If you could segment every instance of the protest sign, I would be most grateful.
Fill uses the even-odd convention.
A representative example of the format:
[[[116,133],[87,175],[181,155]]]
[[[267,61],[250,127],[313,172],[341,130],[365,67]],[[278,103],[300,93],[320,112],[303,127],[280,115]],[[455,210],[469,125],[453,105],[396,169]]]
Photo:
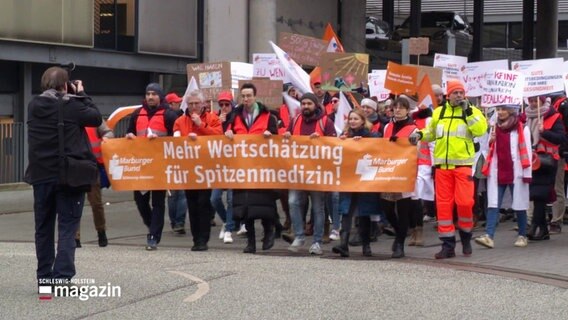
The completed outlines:
[[[555,92],[564,91],[564,81],[563,76],[564,72],[563,65],[564,61],[563,58],[553,58],[549,59],[543,59],[519,61],[511,62],[512,70],[520,72],[525,75],[524,92],[525,97],[544,95]]]
[[[396,94],[415,94],[417,85],[418,70],[416,66],[402,65],[389,61],[387,66],[387,70],[385,80],[385,88]]]
[[[410,38],[409,39],[409,54],[412,55],[419,55],[428,54],[429,50],[429,38],[427,37],[412,37]]]
[[[329,44],[328,41],[312,37],[296,34],[284,32],[281,32],[279,36],[278,45],[281,49],[287,52],[297,63],[313,66],[319,66],[321,55],[326,52]]]
[[[211,63],[189,64],[187,66],[188,84],[193,76],[195,77],[198,87],[203,93],[206,99],[215,99],[220,92],[226,90],[230,90],[232,85],[231,70],[231,62],[215,62]]]
[[[124,139],[111,139],[102,144],[104,163],[114,190],[120,191],[131,190],[229,189],[292,189],[326,191],[367,192],[410,192],[414,190],[417,168],[417,148],[404,139],[394,142],[379,138],[366,138],[356,141],[349,139],[343,140],[333,137],[321,137],[313,140],[306,136],[294,136],[286,141],[280,136],[265,138],[261,135],[236,135],[232,141],[223,136],[199,136],[195,141],[187,137],[166,137],[150,140],[146,138]]]
[[[253,77],[253,65],[248,63],[236,62],[231,62],[231,87],[234,89],[239,89],[239,80],[251,80]]]
[[[420,84],[423,80],[423,79],[426,75],[429,77],[429,81],[432,83],[436,83],[437,84],[441,83],[443,75],[443,70],[439,68],[436,68],[428,66],[412,65],[412,66],[416,67],[418,71],[416,84]]]
[[[257,90],[256,99],[269,108],[274,110],[282,105],[283,101],[282,97],[283,83],[281,80],[259,79],[253,79],[251,80],[240,80],[238,84],[239,88],[245,83],[250,83],[254,84]]]
[[[276,54],[266,53],[254,53],[253,56],[253,77],[258,77],[269,78],[272,80],[282,80],[285,84],[287,81],[285,71],[284,71]]]
[[[467,63],[468,61],[467,57],[463,57],[459,56],[451,55],[436,53],[434,59],[433,67],[442,69],[442,82],[433,82],[442,86],[445,94],[446,89],[445,87],[448,80],[457,80],[462,81],[462,71]]]
[[[321,86],[323,90],[338,91],[350,91],[358,88],[367,83],[369,59],[369,54],[351,53],[325,52],[322,57],[320,66],[322,71],[321,80]]]
[[[386,75],[386,70],[372,70],[372,73],[368,73],[368,80],[369,92],[371,97],[376,96],[378,101],[383,101],[389,98],[390,90],[384,88]]]
[[[466,96],[471,97],[477,97],[483,95],[483,87],[485,83],[485,74],[493,71],[494,70],[504,70],[508,69],[508,60],[504,59],[502,60],[497,60],[477,62],[472,62],[468,63],[463,67],[462,72],[462,77],[465,88]]]
[[[481,106],[486,107],[490,107],[502,105],[522,105],[523,99],[524,75],[519,72],[507,70],[494,70],[494,71],[487,73],[485,77],[485,84],[483,87],[483,93],[481,102]]]

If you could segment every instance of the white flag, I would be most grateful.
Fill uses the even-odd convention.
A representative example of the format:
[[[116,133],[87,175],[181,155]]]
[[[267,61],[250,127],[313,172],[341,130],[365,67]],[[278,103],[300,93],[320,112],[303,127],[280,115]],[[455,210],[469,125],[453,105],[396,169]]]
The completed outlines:
[[[344,131],[347,120],[349,113],[352,109],[346,97],[343,93],[344,92],[340,92],[340,98],[338,103],[338,107],[335,116],[335,121],[334,123],[336,131],[338,135],[338,136]]]
[[[271,41],[269,41],[281,64],[281,65],[292,84],[303,94],[308,92],[312,92],[310,81],[310,77],[288,54],[275,44]]]
[[[189,83],[183,96],[181,106],[180,105],[181,111],[182,109],[184,113],[188,106],[186,100],[189,95],[192,91],[199,90],[196,79],[192,76],[192,77]]]
[[[290,96],[285,92],[282,93],[285,103],[288,108],[290,116],[290,119],[293,119],[301,112],[300,101]]]

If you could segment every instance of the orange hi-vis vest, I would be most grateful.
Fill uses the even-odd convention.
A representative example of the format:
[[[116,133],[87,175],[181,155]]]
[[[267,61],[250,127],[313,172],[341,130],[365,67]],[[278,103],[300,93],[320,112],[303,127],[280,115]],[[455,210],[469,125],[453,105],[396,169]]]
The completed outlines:
[[[416,125],[412,124],[404,126],[401,130],[399,130],[396,135],[398,137],[409,137],[411,133],[415,131],[417,129]],[[384,138],[388,138],[392,137],[393,133],[393,127],[394,127],[392,122],[389,122],[385,127],[384,134]]]
[[[538,153],[547,153],[553,156],[554,159],[558,160],[560,159],[559,152],[559,146],[551,143],[543,138],[541,136],[535,150]],[[556,113],[551,116],[543,120],[543,126],[544,130],[550,130],[556,121],[556,120],[560,118],[560,113]]]
[[[381,123],[379,120],[375,125],[374,123],[371,129],[371,132],[376,133],[380,132],[381,127]]]
[[[292,135],[301,135],[301,125],[303,122],[303,116],[300,114],[294,118],[293,123],[293,130]],[[325,128],[328,119],[326,115],[317,121],[318,122],[315,127],[315,132],[319,134],[320,136],[324,136]]]
[[[140,137],[146,137],[149,129],[157,136],[167,136],[167,129],[165,125],[164,115],[165,111],[164,109],[157,111],[149,120],[148,114],[145,108],[142,108],[137,119],[136,126],[136,135]]]
[[[250,128],[247,127],[239,115],[236,115],[233,124],[228,126],[227,130],[232,130],[236,134],[263,134],[268,128],[270,113],[268,112],[263,112],[257,116]]]
[[[418,145],[418,156],[417,154],[418,161],[418,165],[425,165],[432,166],[432,160],[429,145],[430,144],[426,141],[420,141]],[[415,119],[415,123],[417,128],[420,130],[424,129],[426,127],[426,123],[428,118],[424,118],[422,119]]]
[[[97,162],[100,164],[104,163],[103,162],[101,144],[102,140],[103,139],[98,136],[96,127],[85,127],[86,132],[88,136],[91,146],[92,152],[96,158]]]

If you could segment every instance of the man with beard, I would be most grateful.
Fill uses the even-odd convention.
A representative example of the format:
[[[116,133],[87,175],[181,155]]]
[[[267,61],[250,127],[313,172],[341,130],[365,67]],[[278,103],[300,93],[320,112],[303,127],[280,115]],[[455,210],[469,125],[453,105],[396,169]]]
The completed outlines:
[[[319,255],[323,253],[321,246],[323,236],[325,211],[324,209],[325,193],[318,191],[289,190],[289,203],[293,228],[295,235],[295,239],[288,249],[293,252],[297,252],[299,248],[304,246],[305,242],[302,213],[309,196],[310,196],[314,215],[314,238],[313,243],[309,250],[310,254]],[[305,93],[301,99],[301,114],[297,116],[292,120],[284,136],[287,140],[293,135],[306,135],[313,139],[323,136],[336,136],[336,133],[333,122],[326,118],[323,109],[316,95],[312,93]]]
[[[164,98],[163,90],[158,83],[150,83],[146,88],[145,99],[142,106],[133,112],[130,121],[126,137],[128,139],[143,138],[154,139],[158,137],[169,136],[173,136],[173,126],[177,118],[177,114],[170,109]],[[160,241],[164,223],[166,190],[156,190],[146,191],[134,191],[134,200],[145,225],[148,227],[147,242],[146,250],[151,251],[157,249],[157,245]],[[150,207],[150,198],[153,204]]]

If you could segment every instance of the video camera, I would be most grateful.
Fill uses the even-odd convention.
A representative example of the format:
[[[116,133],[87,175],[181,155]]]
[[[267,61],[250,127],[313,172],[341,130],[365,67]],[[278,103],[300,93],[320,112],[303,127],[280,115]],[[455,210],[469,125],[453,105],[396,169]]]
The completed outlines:
[[[68,64],[60,64],[60,67],[66,70],[68,74],[68,78],[71,79],[71,72],[75,70],[76,66],[77,65],[73,62],[69,62]],[[77,80],[72,80],[67,82],[67,92],[71,94],[77,94],[76,90],[73,88],[77,88]]]

